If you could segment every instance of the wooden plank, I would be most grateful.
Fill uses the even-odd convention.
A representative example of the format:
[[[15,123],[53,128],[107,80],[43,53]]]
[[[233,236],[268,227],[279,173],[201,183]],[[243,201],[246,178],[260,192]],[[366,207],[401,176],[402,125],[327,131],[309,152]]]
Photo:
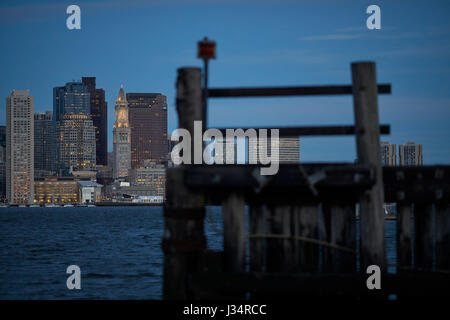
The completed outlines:
[[[433,262],[433,235],[432,222],[433,204],[419,204],[415,203],[413,207],[414,209],[414,225],[415,231],[414,254],[414,269],[422,271],[431,271]]]
[[[264,257],[264,239],[260,238],[250,238],[250,271],[255,271],[259,272],[263,271]],[[250,217],[249,221],[250,225],[250,234],[264,234],[264,209],[263,205],[259,204],[254,204],[250,206]]]
[[[356,272],[356,226],[355,205],[344,205],[327,203],[322,205],[322,210],[325,228],[326,237],[324,238],[331,244],[341,246],[350,250],[353,250],[354,253],[331,247],[323,246],[323,266],[322,270],[325,272]]]
[[[224,254],[225,262],[224,270],[230,272],[241,272],[245,271],[245,204],[243,196],[237,193],[232,193],[224,200],[222,209],[224,237],[223,239],[224,243]]]
[[[411,221],[411,204],[402,203],[398,203],[397,206],[397,269],[398,267],[397,273],[410,271],[412,266],[412,262]]]
[[[450,203],[440,203],[436,205],[436,271],[450,271],[450,207]]]
[[[327,86],[304,86],[282,87],[264,87],[242,88],[212,88],[208,90],[208,98],[234,97],[258,97],[281,96],[298,96],[321,95],[343,95],[352,94],[353,90],[352,86],[346,85],[329,85]],[[391,94],[391,84],[381,84],[375,87],[378,91],[379,94]]]
[[[280,272],[281,268],[281,261],[282,255],[280,251],[282,244],[282,240],[276,238],[266,237],[266,270],[269,272]],[[274,234],[278,235],[282,234],[282,219],[281,210],[276,206],[267,206],[266,211],[266,235]]]
[[[301,127],[271,127],[249,128],[248,127],[242,128],[217,128],[225,137],[227,129],[235,129],[233,130],[241,129],[245,131],[249,129],[254,129],[258,130],[262,129],[271,130],[279,130],[279,137],[288,137],[307,136],[311,136],[348,135],[352,135],[356,134],[355,126],[305,126]],[[390,134],[390,125],[380,125],[380,134]]]
[[[294,240],[287,238],[281,241],[282,248],[280,248],[281,256],[281,272],[288,273],[294,271],[293,244]],[[291,237],[291,212],[292,208],[287,205],[277,207],[278,212],[281,216],[281,234],[287,237]]]
[[[291,234],[295,237],[299,237],[300,235],[300,206],[292,206],[291,213]],[[294,240],[292,244],[293,267],[293,271],[296,272],[300,271],[300,252],[301,248],[300,245],[300,241],[296,240]]]
[[[318,239],[318,209],[317,205],[305,205],[300,207],[299,222],[299,236],[312,239]],[[308,242],[304,241],[299,241],[298,245],[299,259],[299,264],[298,269],[302,272],[315,272],[319,271],[319,246],[315,243]]]
[[[420,166],[398,167],[383,167],[383,181],[385,185],[385,202],[395,202],[400,199],[402,202],[417,203],[438,203],[450,198],[450,166],[436,165],[431,166]]]
[[[374,62],[362,62],[358,63],[352,63],[352,77],[355,124],[357,131],[356,139],[357,147],[358,163],[370,165],[374,167],[376,171],[376,184],[362,196],[360,200],[361,258],[360,270],[364,272],[369,265],[378,265],[383,272],[387,272],[386,267],[384,225],[384,215],[383,208],[384,198],[382,168],[380,158],[380,147],[378,105],[377,89],[376,82],[376,67]]]

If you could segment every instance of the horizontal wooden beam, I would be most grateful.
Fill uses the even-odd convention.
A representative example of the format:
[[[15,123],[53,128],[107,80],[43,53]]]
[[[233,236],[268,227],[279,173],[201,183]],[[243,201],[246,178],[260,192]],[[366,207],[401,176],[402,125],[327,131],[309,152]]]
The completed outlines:
[[[407,166],[383,167],[383,179],[386,202],[413,203],[437,203],[441,202],[448,203],[450,200],[450,165],[433,165],[431,166]]]
[[[333,164],[316,163],[312,164],[302,164],[301,169],[299,164],[280,164],[278,174],[270,176],[262,176],[260,172],[262,165],[197,165],[173,168],[177,170],[185,170],[186,185],[191,188],[199,188],[204,195],[208,198],[207,203],[218,203],[229,192],[239,190],[246,198],[248,202],[254,201],[258,202],[295,204],[308,202],[315,203],[320,201],[355,202],[359,194],[373,185],[375,181],[373,171],[370,167],[357,165],[349,163]],[[168,177],[173,173],[168,169],[167,173]]]
[[[375,180],[373,168],[352,163],[302,163],[302,170],[298,164],[280,164],[278,174],[271,176],[260,176],[261,165],[198,165],[169,168],[167,172],[168,178],[173,170],[183,170],[188,187],[200,189],[207,199],[208,204],[219,203],[229,192],[239,190],[246,198],[247,203],[253,201],[268,204],[277,204],[281,203],[292,204],[309,202],[313,203],[324,202],[336,202],[349,203],[356,202],[359,194],[374,184]],[[450,198],[450,166],[433,166],[401,167],[383,167],[383,177],[385,198],[385,202],[414,203],[431,203],[448,202]]]
[[[208,97],[211,98],[236,97],[259,97],[282,96],[299,96],[322,95],[345,95],[352,94],[352,85],[329,85],[327,86],[303,86],[281,87],[260,87],[238,88],[212,88],[208,89]],[[391,84],[378,84],[378,94],[391,94]]]
[[[311,136],[319,136],[342,135],[352,135],[356,134],[355,126],[304,126],[302,127],[267,127],[253,128],[257,130],[260,129],[265,129],[269,130],[274,129],[279,129],[279,137],[288,137]],[[380,125],[380,134],[390,134],[390,125]],[[242,129],[245,131],[252,128],[218,128],[222,133],[225,137],[226,129]]]

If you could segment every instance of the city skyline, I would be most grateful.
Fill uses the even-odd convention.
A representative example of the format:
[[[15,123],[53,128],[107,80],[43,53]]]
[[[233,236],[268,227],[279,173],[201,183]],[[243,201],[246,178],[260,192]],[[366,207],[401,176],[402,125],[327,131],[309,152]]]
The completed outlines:
[[[449,122],[448,69],[450,65],[448,37],[450,26],[442,6],[449,6],[446,2],[423,3],[412,0],[408,5],[408,15],[404,14],[404,4],[380,2],[383,20],[381,30],[368,30],[365,26],[365,4],[355,1],[343,1],[338,4],[330,1],[320,1],[320,5],[303,1],[278,3],[267,1],[256,6],[251,0],[248,5],[220,2],[210,6],[194,0],[191,4],[173,3],[136,2],[132,4],[122,1],[115,1],[115,6],[108,6],[106,2],[79,2],[83,16],[82,30],[70,31],[65,26],[65,5],[49,0],[44,11],[26,15],[35,9],[30,1],[2,3],[0,39],[16,48],[13,52],[6,49],[4,61],[0,62],[4,75],[0,81],[0,94],[5,98],[12,89],[28,89],[35,98],[36,112],[43,112],[51,106],[51,87],[87,75],[96,77],[100,87],[104,88],[109,114],[113,114],[116,88],[123,82],[130,92],[161,92],[167,96],[168,112],[168,134],[176,128],[175,96],[174,82],[177,68],[186,65],[200,66],[202,62],[195,57],[196,42],[206,35],[217,42],[217,59],[210,63],[210,87],[350,83],[349,62],[361,60],[377,61],[378,81],[392,84],[392,96],[380,97],[380,123],[390,123],[391,129],[390,142],[399,144],[410,140],[423,145],[426,151],[423,164],[446,163],[450,159]],[[209,127],[258,127],[271,123],[279,126],[290,125],[300,120],[304,125],[353,123],[350,98],[341,97],[335,100],[307,98],[303,99],[248,99],[230,102],[210,100]],[[305,161],[319,161],[323,159],[350,161],[355,159],[353,138],[324,138],[302,139],[302,156]],[[108,118],[108,151],[112,151],[112,132],[113,116]],[[313,113],[301,106],[310,105],[321,111]],[[226,23],[232,17],[235,22],[232,26]],[[32,37],[29,42],[20,42],[25,37]],[[0,113],[4,114],[5,104],[1,104]],[[142,31],[150,41],[143,41]],[[86,50],[93,45],[99,50]],[[255,22],[251,27],[248,23],[249,19]],[[6,123],[1,116],[0,125]],[[34,63],[36,56],[41,63]],[[324,19],[312,19],[319,16]]]

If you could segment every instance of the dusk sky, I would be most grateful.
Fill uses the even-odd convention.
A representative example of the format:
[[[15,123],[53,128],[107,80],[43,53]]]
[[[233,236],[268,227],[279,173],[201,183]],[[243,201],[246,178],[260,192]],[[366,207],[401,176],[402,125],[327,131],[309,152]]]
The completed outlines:
[[[450,1],[282,1],[187,0],[129,1],[27,1],[15,0],[0,2],[0,40],[2,44],[0,88],[0,125],[6,122],[5,99],[13,89],[28,89],[35,98],[35,112],[52,110],[52,88],[85,76],[97,76],[97,87],[105,88],[108,105],[108,127],[109,151],[112,151],[112,126],[114,119],[114,105],[121,83],[126,92],[158,92],[167,95],[169,133],[177,127],[175,104],[176,69],[183,66],[202,66],[201,61],[196,58],[196,42],[206,36],[217,42],[217,59],[210,62],[210,87],[351,84],[350,62],[370,59],[377,63],[378,83],[392,83],[392,94],[379,97],[380,123],[391,125],[391,134],[381,139],[400,145],[409,141],[423,144],[424,164],[450,163]],[[311,98],[248,98],[209,101],[209,127],[328,125],[342,125],[353,124],[352,96],[324,96]],[[301,138],[301,161],[353,161],[356,157],[355,137]],[[81,7],[81,30],[68,30],[66,26],[66,7],[75,3]],[[368,30],[366,26],[366,7],[375,3],[381,7],[381,30]]]

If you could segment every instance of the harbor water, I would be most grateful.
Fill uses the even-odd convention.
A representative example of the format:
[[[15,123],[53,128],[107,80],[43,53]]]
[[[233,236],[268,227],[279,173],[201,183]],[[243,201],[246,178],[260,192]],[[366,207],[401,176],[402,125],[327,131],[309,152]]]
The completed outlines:
[[[0,208],[0,299],[162,299],[163,253],[161,249],[161,242],[164,224],[162,207],[148,207],[100,207],[36,208]],[[220,208],[212,208],[208,212],[205,227],[209,249],[222,250],[221,217]],[[386,240],[389,271],[393,272],[396,258],[395,243],[395,220],[386,220]],[[66,284],[67,277],[66,270],[69,265],[78,265],[81,270],[81,290],[68,290]]]

